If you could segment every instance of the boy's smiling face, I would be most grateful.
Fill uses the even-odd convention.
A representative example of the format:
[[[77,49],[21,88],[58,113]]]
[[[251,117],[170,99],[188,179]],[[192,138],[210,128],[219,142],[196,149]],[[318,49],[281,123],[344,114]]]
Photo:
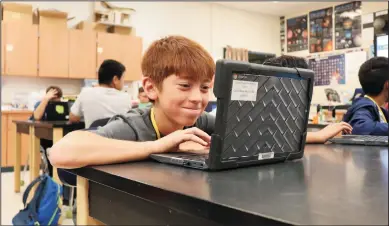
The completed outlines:
[[[155,108],[160,108],[169,119],[176,124],[184,126],[190,126],[194,125],[199,116],[202,114],[208,103],[209,99],[209,90],[213,81],[208,80],[200,81],[195,81],[192,79],[188,79],[187,76],[178,76],[173,74],[164,79],[160,87],[154,86],[153,90],[148,89],[148,95],[150,99],[155,99]]]

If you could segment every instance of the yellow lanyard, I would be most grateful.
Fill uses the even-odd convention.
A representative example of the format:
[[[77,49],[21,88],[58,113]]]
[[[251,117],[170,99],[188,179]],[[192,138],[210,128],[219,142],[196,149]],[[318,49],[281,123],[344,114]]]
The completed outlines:
[[[375,99],[373,99],[367,95],[364,96],[369,99],[374,103],[375,103],[378,108],[380,117],[386,124],[387,122],[387,121],[383,112],[382,111],[381,107],[373,100]]]
[[[153,127],[156,133],[157,139],[160,139],[161,137],[158,127],[155,120],[154,110],[153,106],[151,109],[150,116]]]

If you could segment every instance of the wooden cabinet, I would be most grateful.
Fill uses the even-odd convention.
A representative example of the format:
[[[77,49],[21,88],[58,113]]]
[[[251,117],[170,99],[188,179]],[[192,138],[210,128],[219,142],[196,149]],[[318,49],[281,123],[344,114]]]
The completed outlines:
[[[42,77],[58,77],[67,78],[69,75],[69,60],[68,29],[61,26],[56,26],[55,22],[53,24],[46,23],[39,25],[39,49],[38,53],[39,59],[39,64],[38,75]],[[84,51],[81,48],[80,52]]]
[[[141,66],[142,44],[142,39],[139,37],[123,35],[107,33],[98,33],[97,36],[97,69],[105,59],[113,59],[118,61],[125,65],[126,69],[124,80],[129,81],[137,80],[141,79]]]
[[[37,25],[33,25],[16,21],[14,22],[9,22],[3,23],[2,32],[4,43],[3,50],[4,61],[2,67],[4,66],[4,75],[29,76],[37,76],[38,58],[38,29]]]
[[[121,54],[120,59],[119,61],[123,63],[126,67],[126,71],[124,77],[125,81],[131,81],[140,80],[142,77],[141,67],[142,47],[142,40],[140,37],[132,36],[122,35],[121,48]]]
[[[135,36],[109,33],[97,32],[90,30],[70,30],[63,26],[59,26],[55,23],[44,23],[39,25],[35,25],[15,21],[11,22],[2,22],[1,31],[1,73],[4,75],[70,78],[85,79],[85,78],[96,79],[98,69],[103,61],[107,59],[113,59],[125,64],[126,70],[124,77],[124,81],[129,81],[140,80],[142,76],[141,69],[142,39]]]
[[[108,33],[104,33],[98,32],[97,35],[97,69],[98,69],[104,60],[111,59],[115,60],[120,61],[121,55],[121,46],[120,44],[122,40],[120,35]]]
[[[16,129],[16,125],[11,121],[16,120],[27,120],[31,116],[32,112],[26,112],[20,113],[22,112],[11,113],[13,112],[5,113],[2,112],[2,156],[1,167],[8,167],[13,166],[15,158],[15,149]],[[21,165],[25,165],[29,148],[30,148],[31,142],[28,134],[22,134],[21,159]]]
[[[4,30],[5,32],[4,24],[2,21],[1,26],[1,75],[4,75],[4,65],[5,67],[4,61],[5,57],[4,50],[5,37]]]
[[[87,78],[91,78],[93,79],[97,78],[96,73],[96,42],[97,36],[96,32],[87,30],[69,30],[69,78],[78,78],[82,79]]]
[[[1,116],[2,123],[1,124],[1,166],[5,166],[6,165],[7,155],[7,135],[7,116],[3,114]]]

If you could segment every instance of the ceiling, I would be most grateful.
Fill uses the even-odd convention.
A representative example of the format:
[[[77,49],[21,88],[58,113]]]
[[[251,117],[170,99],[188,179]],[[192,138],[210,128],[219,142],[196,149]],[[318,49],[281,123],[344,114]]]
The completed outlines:
[[[340,4],[340,2],[299,2],[295,2],[273,1],[258,1],[254,2],[214,2],[228,7],[233,8],[254,12],[256,12],[269,15],[284,16],[292,15],[311,11],[312,10],[319,9],[322,7],[326,7],[331,6],[335,4]]]

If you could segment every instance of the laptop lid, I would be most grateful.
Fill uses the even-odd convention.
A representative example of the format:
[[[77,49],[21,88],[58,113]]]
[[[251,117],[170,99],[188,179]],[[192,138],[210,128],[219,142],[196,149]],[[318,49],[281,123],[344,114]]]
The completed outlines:
[[[217,105],[215,129],[212,139],[208,163],[209,169],[217,169],[238,167],[242,165],[279,161],[289,159],[302,158],[304,150],[310,105],[313,87],[314,74],[311,70],[287,68],[261,65],[235,61],[219,60],[216,65],[216,70],[214,90],[214,94],[217,99]]]
[[[47,121],[63,121],[68,120],[69,114],[69,106],[68,102],[50,101],[47,106],[46,109],[47,116],[46,117]]]

